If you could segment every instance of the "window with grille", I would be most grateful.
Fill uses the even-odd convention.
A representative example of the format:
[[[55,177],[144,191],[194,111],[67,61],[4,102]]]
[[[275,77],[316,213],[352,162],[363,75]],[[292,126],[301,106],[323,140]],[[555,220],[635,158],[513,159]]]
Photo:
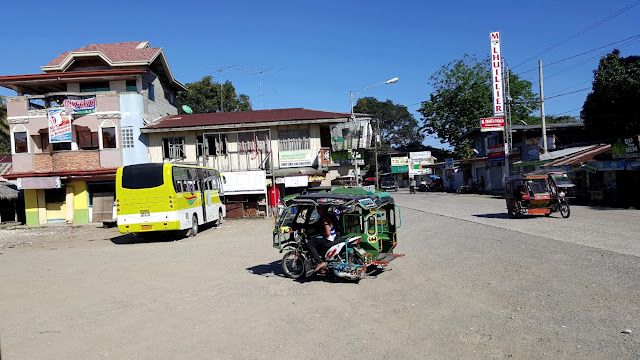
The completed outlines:
[[[305,150],[310,149],[310,134],[309,129],[297,129],[293,130],[280,130],[278,133],[278,146],[280,151],[301,150]]]
[[[163,159],[185,159],[185,137],[173,137],[171,138],[162,138],[163,154]]]
[[[228,154],[228,140],[226,134],[206,134],[205,137],[205,143],[207,150],[206,154],[212,156],[219,156]]]
[[[134,140],[133,129],[131,128],[123,128],[122,131],[122,144],[123,148],[134,148]]]

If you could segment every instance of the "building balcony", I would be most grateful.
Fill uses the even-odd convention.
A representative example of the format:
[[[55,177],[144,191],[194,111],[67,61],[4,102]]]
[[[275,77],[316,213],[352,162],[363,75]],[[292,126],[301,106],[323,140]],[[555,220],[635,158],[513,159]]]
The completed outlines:
[[[93,92],[58,92],[41,95],[8,97],[7,100],[7,114],[9,118],[16,117],[47,117],[47,108],[63,107],[65,100],[75,100],[96,97],[95,112],[120,111],[119,93],[115,91]]]
[[[89,150],[67,151],[58,151],[50,153],[40,153],[34,154],[34,167],[35,172],[58,172],[94,170],[106,168],[116,168],[122,166],[120,151],[116,149],[107,149],[103,150]]]

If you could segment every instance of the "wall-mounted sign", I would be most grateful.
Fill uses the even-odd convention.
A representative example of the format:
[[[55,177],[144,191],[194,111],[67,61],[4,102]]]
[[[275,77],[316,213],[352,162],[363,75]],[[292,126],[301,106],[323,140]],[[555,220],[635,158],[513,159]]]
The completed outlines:
[[[308,183],[309,179],[307,175],[302,175],[298,176],[290,176],[284,177],[284,181],[285,187],[304,187],[308,186]]]
[[[491,52],[491,70],[492,80],[493,102],[493,113],[495,117],[504,116],[503,94],[502,71],[500,48],[500,36],[499,32],[490,32]]]
[[[613,159],[617,159],[632,158],[640,157],[640,151],[639,136],[630,136],[632,137],[619,138],[616,142],[612,143],[611,148],[612,155]]]
[[[279,151],[279,163],[281,168],[287,167],[291,167],[310,166],[313,164],[313,154],[310,148],[305,150],[299,150]]]
[[[72,138],[71,127],[71,117],[64,108],[56,108],[52,109],[48,109],[49,135],[49,142],[54,143],[71,142]]]
[[[409,155],[410,159],[432,159],[432,156],[431,151],[421,151],[419,152],[410,152]]]
[[[522,155],[522,161],[538,161],[539,159],[539,149],[538,145],[528,145],[523,147],[521,155]]]
[[[446,169],[453,169],[454,167],[454,159],[452,158],[448,158],[450,159],[445,159],[445,165]]]
[[[505,157],[505,145],[503,144],[498,144],[500,145],[488,146],[487,149],[487,160],[490,162],[497,162],[504,161]]]
[[[81,114],[94,113],[96,105],[96,97],[89,97],[91,98],[79,99],[74,100],[72,99],[64,99],[63,105],[68,113],[75,114]]]
[[[320,151],[320,156],[321,164],[326,166],[327,165],[331,164],[331,152],[330,148],[321,148]]]
[[[538,147],[542,148],[544,144],[543,143],[542,137],[535,137],[537,138],[533,138],[527,139],[525,140],[525,144],[530,146],[535,145],[540,146]],[[548,135],[547,138],[547,150],[556,149],[556,139],[555,135]]]
[[[409,161],[408,157],[393,157],[389,160],[391,160],[391,166],[407,166]]]
[[[503,131],[505,126],[505,122],[504,117],[492,117],[488,118],[481,118],[480,120],[480,124],[481,132],[496,131]]]

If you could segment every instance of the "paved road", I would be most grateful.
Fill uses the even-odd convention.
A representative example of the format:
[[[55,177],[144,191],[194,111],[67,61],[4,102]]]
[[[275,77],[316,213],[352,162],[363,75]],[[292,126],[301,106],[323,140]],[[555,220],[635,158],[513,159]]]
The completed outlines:
[[[190,239],[141,243],[113,231],[89,227],[0,231],[0,271],[3,275],[0,297],[0,338],[6,359],[145,359],[168,358],[266,359],[281,358],[483,359],[498,358],[537,359],[640,359],[640,260],[633,233],[637,234],[640,212],[574,207],[571,219],[549,218],[505,219],[503,200],[488,197],[441,194],[408,194],[401,192],[395,197],[402,208],[403,220],[398,251],[408,254],[382,273],[356,284],[318,280],[298,282],[282,277],[278,252],[270,247],[270,220],[226,221],[222,228],[207,230]],[[601,238],[602,234],[628,237],[627,243],[619,239]]]

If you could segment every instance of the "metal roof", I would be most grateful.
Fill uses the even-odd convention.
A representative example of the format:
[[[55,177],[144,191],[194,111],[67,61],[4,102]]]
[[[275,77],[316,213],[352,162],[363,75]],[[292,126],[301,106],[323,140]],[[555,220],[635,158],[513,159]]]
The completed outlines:
[[[549,167],[557,166],[580,165],[585,162],[593,160],[595,156],[605,152],[610,151],[612,145],[601,145],[597,146],[591,147],[590,148],[573,154],[559,159],[544,165],[544,166]]]
[[[350,113],[333,112],[307,109],[303,108],[291,108],[287,109],[257,110],[251,111],[229,112],[225,112],[198,114],[185,114],[168,116],[163,118],[158,122],[141,129],[142,133],[159,132],[166,131],[170,129],[185,130],[184,128],[203,127],[209,128],[222,127],[233,125],[249,124],[256,126],[262,123],[287,122],[303,121],[314,122],[345,122],[349,120],[351,115]]]

